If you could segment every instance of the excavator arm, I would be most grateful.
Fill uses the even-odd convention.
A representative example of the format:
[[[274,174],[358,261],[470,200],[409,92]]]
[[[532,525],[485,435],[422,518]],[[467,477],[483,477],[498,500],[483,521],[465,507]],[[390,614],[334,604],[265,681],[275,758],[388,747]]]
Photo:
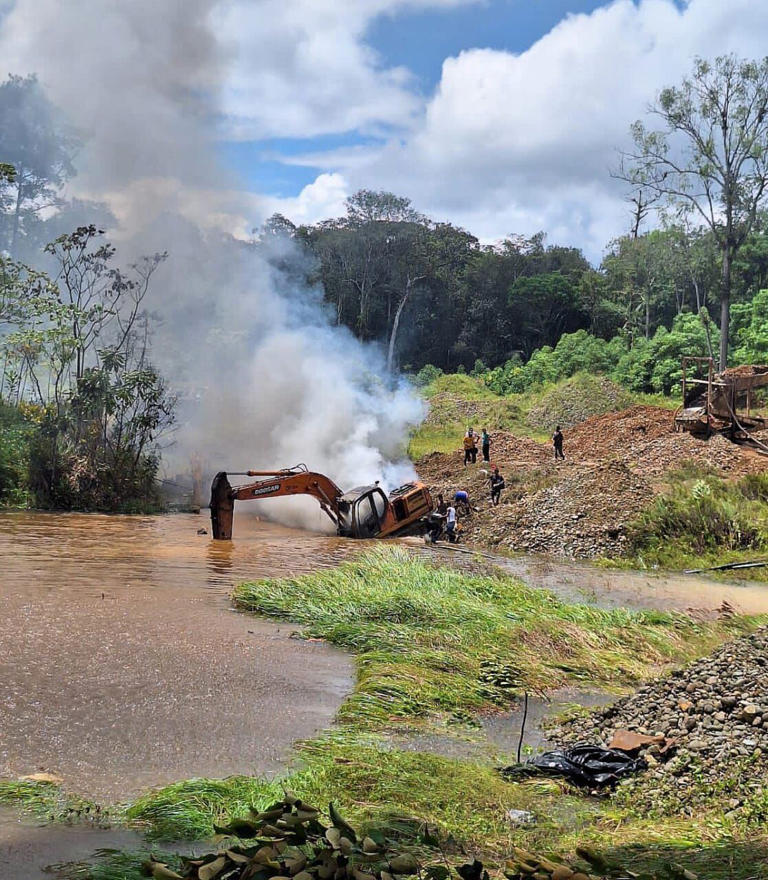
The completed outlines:
[[[217,474],[212,484],[210,505],[213,539],[231,540],[234,505],[235,500],[254,500],[303,494],[315,497],[324,511],[338,528],[343,493],[335,483],[325,475],[310,471],[302,464],[294,468],[275,471],[248,471],[237,475],[243,476],[260,477],[257,481],[240,486],[232,487],[228,478],[230,474],[224,471]]]

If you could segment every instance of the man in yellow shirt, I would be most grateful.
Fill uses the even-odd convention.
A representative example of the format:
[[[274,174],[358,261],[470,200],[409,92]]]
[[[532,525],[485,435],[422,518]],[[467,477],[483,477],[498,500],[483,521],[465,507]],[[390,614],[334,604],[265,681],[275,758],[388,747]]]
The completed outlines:
[[[477,439],[472,429],[469,427],[463,441],[464,453],[464,465],[466,466],[468,462],[476,463],[477,455]]]

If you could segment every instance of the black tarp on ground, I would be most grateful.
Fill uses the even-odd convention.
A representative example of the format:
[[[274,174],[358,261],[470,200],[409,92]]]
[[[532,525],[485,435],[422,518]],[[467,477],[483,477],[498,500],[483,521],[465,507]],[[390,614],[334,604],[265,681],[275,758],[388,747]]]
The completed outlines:
[[[644,758],[633,758],[623,751],[587,744],[578,744],[572,747],[554,750],[537,756],[524,763],[509,766],[501,770],[502,775],[509,778],[542,774],[563,776],[576,785],[583,787],[598,788],[613,785],[622,778],[648,768]]]

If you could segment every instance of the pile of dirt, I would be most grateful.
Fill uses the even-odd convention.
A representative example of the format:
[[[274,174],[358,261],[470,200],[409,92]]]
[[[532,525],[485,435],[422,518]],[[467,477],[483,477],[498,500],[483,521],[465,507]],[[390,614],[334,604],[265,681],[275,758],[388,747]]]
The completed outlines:
[[[717,785],[737,763],[749,760],[755,772],[768,770],[768,627],[753,634],[727,643],[710,655],[681,670],[643,686],[635,693],[586,717],[574,719],[562,725],[552,736],[559,742],[589,741],[609,744],[615,732],[622,729],[649,736],[663,737],[673,746],[667,750],[650,744],[645,755],[650,767],[643,782],[644,789],[658,792],[666,787],[684,790],[692,786],[694,774],[697,787]]]
[[[723,378],[738,378],[764,374],[768,372],[768,365],[742,365],[736,367],[730,368],[724,371],[719,375]]]
[[[660,407],[634,406],[621,412],[593,416],[565,433],[565,461],[554,462],[552,446],[503,432],[492,433],[491,462],[464,466],[462,450],[450,454],[434,453],[417,462],[417,471],[435,494],[442,493],[449,500],[457,489],[467,490],[476,511],[461,522],[467,540],[488,546],[585,558],[623,553],[627,545],[626,526],[661,493],[669,489],[668,476],[688,462],[728,479],[768,470],[768,458],[717,435],[707,440],[674,431],[673,411]],[[490,505],[488,480],[493,465],[499,466],[507,485],[498,508]]]
[[[555,484],[545,486],[533,494],[523,495],[516,504],[507,505],[502,521],[491,524],[488,532],[492,543],[501,544],[510,533],[514,535],[515,548],[533,552],[582,557],[620,554],[626,547],[624,528],[650,495],[649,484],[620,461],[608,461],[588,467],[562,469]]]

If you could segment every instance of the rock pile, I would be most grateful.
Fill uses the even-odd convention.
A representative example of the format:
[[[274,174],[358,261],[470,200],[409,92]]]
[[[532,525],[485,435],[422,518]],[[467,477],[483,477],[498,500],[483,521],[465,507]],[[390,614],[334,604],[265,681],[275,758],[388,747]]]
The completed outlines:
[[[661,493],[668,490],[667,475],[689,460],[730,478],[768,470],[768,459],[716,435],[708,441],[674,431],[672,411],[659,407],[635,406],[621,412],[593,417],[565,432],[565,462],[554,462],[551,446],[503,432],[492,432],[491,465],[499,465],[507,484],[500,506],[491,508],[488,481],[491,466],[481,463],[465,467],[458,437],[456,453],[434,453],[418,461],[416,469],[435,494],[441,491],[448,500],[458,488],[466,489],[478,511],[462,523],[467,541],[515,550],[585,558],[621,554],[627,545],[626,526]]]
[[[725,644],[712,654],[683,669],[643,686],[635,693],[586,717],[571,720],[560,727],[552,739],[563,742],[589,741],[609,744],[615,732],[624,729],[648,736],[662,736],[675,743],[668,752],[661,754],[658,745],[650,745],[645,755],[650,766],[649,775],[656,779],[672,776],[680,780],[687,775],[693,763],[697,768],[697,784],[715,784],[737,763],[750,759],[759,764],[768,763],[768,628],[762,628],[753,634]]]

